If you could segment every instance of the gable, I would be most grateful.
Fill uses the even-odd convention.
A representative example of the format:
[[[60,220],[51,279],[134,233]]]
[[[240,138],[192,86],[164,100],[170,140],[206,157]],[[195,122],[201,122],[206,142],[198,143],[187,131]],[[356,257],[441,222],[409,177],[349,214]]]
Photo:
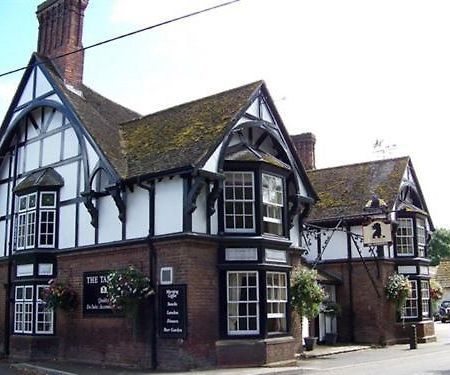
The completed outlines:
[[[409,161],[408,157],[393,159],[381,160],[318,170],[309,170],[308,174],[314,187],[317,191],[320,199],[313,209],[309,219],[317,221],[363,216],[368,214],[364,209],[365,205],[374,195],[386,202],[388,209],[393,209],[398,197],[399,189]]]

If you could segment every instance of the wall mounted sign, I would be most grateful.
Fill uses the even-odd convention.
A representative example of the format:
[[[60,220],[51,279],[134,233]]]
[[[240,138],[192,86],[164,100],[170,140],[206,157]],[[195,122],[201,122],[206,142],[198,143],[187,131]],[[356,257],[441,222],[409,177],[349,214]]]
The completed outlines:
[[[363,229],[363,235],[364,245],[367,246],[374,245],[379,246],[386,245],[392,242],[391,225],[390,223],[387,223],[382,220],[375,220],[369,224],[362,227]]]
[[[187,338],[187,295],[186,291],[187,289],[186,285],[160,285],[158,290],[159,300],[159,336],[162,338]]]
[[[109,303],[109,300],[107,294],[107,276],[110,271],[97,271],[93,272],[89,272],[83,273],[83,315],[112,315],[113,310]]]

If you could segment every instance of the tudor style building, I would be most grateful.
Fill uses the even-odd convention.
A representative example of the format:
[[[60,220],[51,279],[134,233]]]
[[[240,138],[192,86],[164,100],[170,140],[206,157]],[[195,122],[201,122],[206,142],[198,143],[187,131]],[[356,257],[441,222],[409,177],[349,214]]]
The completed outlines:
[[[288,289],[291,267],[300,260],[300,228],[316,196],[264,83],[260,81],[146,116],[142,116],[107,99],[82,83],[83,52],[55,59],[59,55],[81,48],[82,22],[88,0],[47,0],[38,7],[39,29],[38,52],[32,56],[0,130],[0,279],[7,288],[0,290],[1,347],[13,358],[53,358],[165,369],[218,365],[255,365],[292,359],[300,344],[300,327],[291,320]],[[151,278],[157,293],[142,309],[138,329],[122,315],[113,313],[102,297],[104,288],[92,286],[113,270],[123,269],[131,264]],[[80,306],[72,313],[47,310],[40,299],[42,290],[52,278],[72,284],[80,299]],[[165,319],[164,296],[169,287],[171,299],[179,294],[179,320]]]
[[[434,228],[410,158],[406,157],[314,170],[314,136],[307,133],[293,137],[306,168],[311,181],[319,196],[319,200],[308,218],[303,237],[303,245],[307,250],[306,258],[310,264],[338,278],[342,282],[332,294],[342,306],[342,313],[338,320],[339,341],[390,344],[407,341],[410,334],[410,324],[416,324],[419,342],[435,341],[434,328],[430,306],[429,281],[430,277],[427,250],[429,234]],[[394,272],[408,276],[412,290],[401,315],[396,312],[393,303],[387,301],[384,294],[387,278]],[[387,223],[392,241],[382,245],[364,245],[362,227],[376,220]],[[320,321],[319,333],[321,337],[324,331],[324,321]]]

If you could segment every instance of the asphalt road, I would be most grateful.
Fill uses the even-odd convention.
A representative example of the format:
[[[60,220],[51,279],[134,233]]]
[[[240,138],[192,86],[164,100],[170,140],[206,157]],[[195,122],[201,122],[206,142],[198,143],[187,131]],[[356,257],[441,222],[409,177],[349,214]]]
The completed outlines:
[[[304,361],[300,366],[299,374],[312,374],[316,373],[331,374],[344,374],[348,375],[357,374],[371,375],[373,374],[380,375],[389,374],[410,375],[423,374],[450,375],[450,324],[443,324],[439,322],[435,324],[438,339],[437,343],[419,344],[417,350],[410,350],[408,345],[397,345],[385,348],[373,349],[357,352],[348,353]]]

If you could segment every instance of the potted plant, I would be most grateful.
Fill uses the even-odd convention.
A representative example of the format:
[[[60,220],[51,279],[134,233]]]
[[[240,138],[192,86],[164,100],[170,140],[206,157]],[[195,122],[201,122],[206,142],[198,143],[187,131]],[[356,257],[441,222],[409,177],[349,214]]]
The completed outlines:
[[[317,281],[317,272],[314,270],[310,270],[303,267],[298,267],[294,269],[291,282],[291,305],[300,317],[301,322],[304,316],[310,321],[317,317],[320,311],[320,307],[325,297],[325,293]],[[313,349],[317,341],[317,337],[305,337],[305,347],[308,351]]]
[[[325,343],[328,345],[335,345],[337,341],[337,333],[332,331],[333,319],[340,315],[341,311],[341,306],[337,302],[329,300],[325,300],[322,305],[321,311],[325,316]]]
[[[69,284],[64,282],[60,282],[55,279],[51,279],[48,283],[49,287],[42,290],[41,300],[45,303],[47,309],[60,309],[64,311],[74,311],[78,305],[78,296],[76,292],[73,287]]]

